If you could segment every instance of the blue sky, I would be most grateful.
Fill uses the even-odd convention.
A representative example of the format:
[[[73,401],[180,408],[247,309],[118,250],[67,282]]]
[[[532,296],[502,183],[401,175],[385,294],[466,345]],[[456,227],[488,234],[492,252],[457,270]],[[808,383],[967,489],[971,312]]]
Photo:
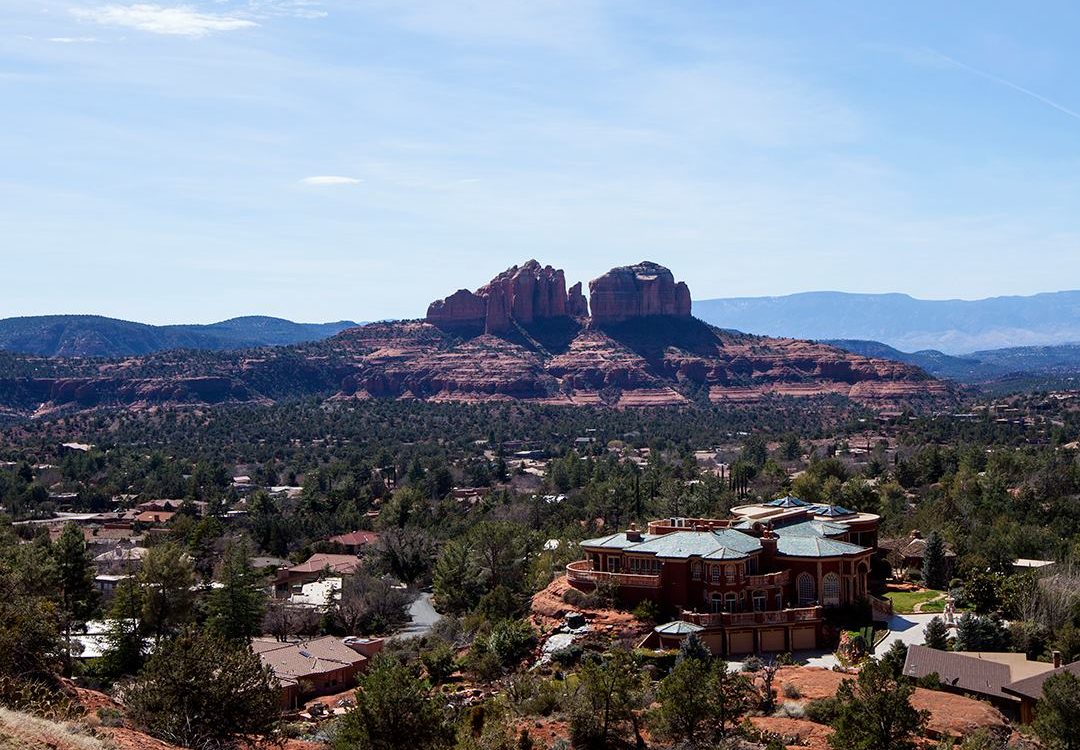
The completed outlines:
[[[566,269],[569,280],[588,280],[613,266],[650,258],[689,282],[696,298],[777,294],[820,289],[970,298],[1076,288],[1080,279],[1080,46],[1074,44],[1080,9],[1075,3],[684,2],[571,0],[197,0],[145,3],[103,0],[3,0],[0,11],[0,262],[4,277],[0,316],[87,312],[152,322],[204,322],[256,312],[307,321],[422,316],[427,302],[532,257]]]

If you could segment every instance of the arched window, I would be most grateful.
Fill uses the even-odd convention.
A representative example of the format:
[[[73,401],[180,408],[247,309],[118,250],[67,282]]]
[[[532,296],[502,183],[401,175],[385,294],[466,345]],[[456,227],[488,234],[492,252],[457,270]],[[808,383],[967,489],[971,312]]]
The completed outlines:
[[[838,606],[840,603],[841,585],[840,578],[836,573],[829,573],[823,579],[822,599],[825,606]]]
[[[729,592],[725,595],[724,608],[725,612],[738,612],[738,596],[733,592]]]
[[[767,597],[765,591],[758,590],[753,592],[752,598],[753,600],[753,607],[754,611],[764,611],[766,608]]]
[[[714,593],[711,597],[711,612],[716,613],[723,611],[723,600],[722,595],[718,593]]]
[[[691,568],[692,572],[692,576],[693,580],[701,580],[702,563],[699,561],[694,561]]]
[[[806,572],[802,572],[797,579],[797,586],[798,600],[800,605],[807,605],[816,602],[816,585],[813,576]]]

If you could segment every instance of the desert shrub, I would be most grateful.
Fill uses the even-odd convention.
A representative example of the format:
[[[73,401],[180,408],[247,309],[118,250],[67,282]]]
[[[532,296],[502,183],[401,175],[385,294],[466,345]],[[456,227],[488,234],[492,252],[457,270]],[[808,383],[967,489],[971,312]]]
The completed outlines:
[[[831,725],[835,720],[839,713],[839,705],[838,700],[834,697],[811,700],[804,707],[804,714],[806,718],[816,723],[827,725]]]
[[[427,673],[429,680],[435,684],[445,681],[456,669],[455,653],[445,641],[437,641],[428,648],[421,652],[419,658]]]
[[[779,708],[776,713],[777,716],[796,719],[803,719],[806,715],[806,707],[802,704],[792,701],[785,701]]]
[[[570,588],[561,595],[564,603],[574,607],[581,607],[587,598],[586,593],[574,588]]]
[[[536,642],[536,636],[530,624],[524,620],[502,620],[495,625],[488,640],[489,648],[504,666],[513,666],[520,662],[529,654]]]
[[[579,662],[583,653],[582,646],[572,643],[571,644],[555,651],[550,655],[553,661],[562,667],[566,668],[571,667]]]
[[[633,611],[634,618],[646,623],[656,623],[659,618],[660,610],[659,606],[656,602],[649,600],[645,600],[636,606]]]
[[[742,671],[749,673],[755,673],[760,671],[764,667],[764,663],[758,656],[750,656],[743,662]]]
[[[102,726],[107,727],[119,727],[123,726],[123,714],[117,709],[109,707],[98,707],[96,714]]]
[[[533,674],[523,673],[512,676],[507,683],[506,695],[512,709],[519,715],[530,715],[547,716],[553,713],[559,708],[560,700],[560,692],[558,688],[553,682]]]
[[[791,699],[797,699],[801,697],[801,692],[796,685],[789,683],[784,683],[782,689],[784,697]]]

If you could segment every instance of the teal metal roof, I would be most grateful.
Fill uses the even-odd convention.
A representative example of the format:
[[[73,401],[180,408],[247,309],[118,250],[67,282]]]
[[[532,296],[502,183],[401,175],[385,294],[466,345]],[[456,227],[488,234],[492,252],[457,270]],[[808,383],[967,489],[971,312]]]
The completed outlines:
[[[685,559],[695,556],[710,560],[742,558],[761,549],[760,541],[756,538],[735,530],[722,529],[711,531],[680,531],[654,536],[646,541],[622,548],[629,552],[652,554],[658,558],[675,559]]]
[[[658,535],[653,535],[641,533],[642,542],[628,540],[625,532],[620,532],[603,537],[585,540],[579,543],[581,547],[598,547],[608,549],[625,549],[658,538]]]
[[[831,517],[843,517],[853,515],[855,512],[838,505],[821,504],[809,507],[811,512],[818,516]]]
[[[808,520],[784,526],[778,526],[773,529],[776,536],[806,536],[831,537],[845,534],[849,531],[846,526],[828,521]]]
[[[782,498],[777,499],[764,503],[765,506],[772,507],[788,508],[805,507],[811,504],[793,496],[789,495]]]
[[[662,635],[685,635],[700,632],[704,627],[684,621],[675,621],[653,627],[655,633]]]
[[[816,558],[833,557],[856,554],[866,552],[867,549],[850,543],[812,535],[779,535],[777,549],[779,555],[797,557]]]

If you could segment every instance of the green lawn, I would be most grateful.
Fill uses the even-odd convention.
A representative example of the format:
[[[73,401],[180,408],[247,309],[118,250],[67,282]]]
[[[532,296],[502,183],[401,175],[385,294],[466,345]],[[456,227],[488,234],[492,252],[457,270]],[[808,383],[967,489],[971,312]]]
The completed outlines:
[[[912,613],[916,604],[927,602],[941,595],[944,592],[933,590],[912,592],[888,592],[884,595],[892,602],[895,613],[902,614]],[[943,612],[944,600],[942,602],[929,605],[923,608],[923,612]]]

